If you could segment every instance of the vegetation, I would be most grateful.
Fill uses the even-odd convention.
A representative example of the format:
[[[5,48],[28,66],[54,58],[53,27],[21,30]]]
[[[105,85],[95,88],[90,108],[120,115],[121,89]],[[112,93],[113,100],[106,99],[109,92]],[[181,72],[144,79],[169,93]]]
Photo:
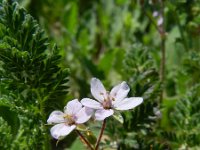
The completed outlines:
[[[144,102],[136,108],[122,113],[124,121],[121,125],[116,119],[110,118],[107,123],[104,137],[100,144],[100,149],[118,149],[122,150],[143,149],[200,149],[199,131],[200,113],[199,109],[200,103],[200,51],[199,37],[200,27],[200,6],[197,0],[170,1],[164,0],[135,1],[127,0],[86,0],[65,0],[0,0],[0,125],[0,149],[19,150],[40,149],[45,150],[58,149],[84,149],[79,140],[74,132],[58,143],[51,137],[47,123],[48,116],[54,110],[62,110],[68,101],[76,98],[80,100],[85,97],[91,97],[89,82],[92,77],[98,77],[108,89],[125,80],[130,87],[129,97],[135,96],[144,98]],[[87,123],[94,133],[83,133],[91,143],[97,135],[101,122],[94,125],[94,120]]]

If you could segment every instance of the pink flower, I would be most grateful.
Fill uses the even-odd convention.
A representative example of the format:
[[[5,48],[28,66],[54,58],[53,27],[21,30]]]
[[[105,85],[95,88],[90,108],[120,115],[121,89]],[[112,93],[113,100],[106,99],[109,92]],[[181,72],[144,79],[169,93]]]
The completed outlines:
[[[50,115],[47,121],[48,124],[57,124],[53,126],[50,131],[52,136],[56,139],[58,139],[62,138],[67,135],[71,132],[76,128],[77,124],[81,124],[84,123],[89,120],[93,113],[93,109],[87,108],[88,107],[83,107],[81,103],[76,99],[73,100],[68,102],[68,103],[64,108],[64,113],[60,111],[53,111]]]
[[[127,98],[128,93],[130,89],[126,82],[123,81],[123,82],[115,86],[111,91],[112,92],[107,92],[104,87],[100,80],[96,78],[92,78],[91,83],[91,92],[93,96],[97,101],[94,100],[89,98],[85,98],[81,100],[81,103],[85,106],[96,110],[95,115],[95,119],[98,120],[103,120],[108,117],[114,114],[114,110],[127,110],[132,109],[137,106],[141,104],[143,102],[143,98],[141,97],[133,97]]]

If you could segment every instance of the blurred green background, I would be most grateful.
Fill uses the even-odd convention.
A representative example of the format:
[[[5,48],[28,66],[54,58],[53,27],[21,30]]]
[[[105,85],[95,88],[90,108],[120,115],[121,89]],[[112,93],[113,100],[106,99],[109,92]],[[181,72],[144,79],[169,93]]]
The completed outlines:
[[[0,75],[1,79],[0,88],[0,149],[27,150],[38,149],[75,150],[84,148],[74,132],[68,136],[56,146],[56,141],[51,138],[49,131],[50,127],[44,125],[50,113],[54,110],[62,110],[68,101],[77,98],[92,97],[90,93],[90,78],[95,77],[101,79],[108,90],[122,81],[126,81],[132,89],[128,96],[139,96],[144,98],[144,103],[136,109],[122,113],[124,120],[123,124],[118,123],[116,119],[110,118],[105,133],[105,138],[100,145],[101,149],[115,149],[119,150],[146,149],[200,149],[200,77],[200,2],[196,0],[182,0],[178,1],[168,0],[67,0],[9,0],[0,4]],[[92,121],[88,123],[95,136],[97,135],[101,124]],[[17,1],[20,5],[15,5]]]

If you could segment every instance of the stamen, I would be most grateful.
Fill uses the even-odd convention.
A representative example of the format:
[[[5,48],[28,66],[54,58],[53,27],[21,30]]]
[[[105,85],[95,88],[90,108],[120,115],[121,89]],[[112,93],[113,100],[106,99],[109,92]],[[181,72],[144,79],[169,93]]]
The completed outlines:
[[[110,109],[112,104],[111,100],[109,99],[105,99],[107,100],[104,100],[102,104],[105,110],[106,109]]]
[[[100,95],[102,95],[105,101],[106,98],[104,94],[104,93],[101,92]]]
[[[65,121],[66,119],[66,124],[71,125],[75,123],[75,121],[72,115],[67,114],[65,115],[64,116]]]

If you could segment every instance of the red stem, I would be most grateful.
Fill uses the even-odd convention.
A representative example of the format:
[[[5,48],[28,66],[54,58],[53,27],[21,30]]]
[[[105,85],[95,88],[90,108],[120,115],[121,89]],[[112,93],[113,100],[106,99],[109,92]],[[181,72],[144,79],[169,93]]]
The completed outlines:
[[[106,118],[103,122],[100,133],[98,139],[97,144],[96,142],[95,150],[98,150],[99,145],[103,134],[104,130],[106,126]]]
[[[92,150],[94,150],[94,149],[90,144],[81,133],[81,131],[80,133],[77,129],[76,131],[77,133],[80,137],[85,143],[85,145],[86,143],[88,147]]]

